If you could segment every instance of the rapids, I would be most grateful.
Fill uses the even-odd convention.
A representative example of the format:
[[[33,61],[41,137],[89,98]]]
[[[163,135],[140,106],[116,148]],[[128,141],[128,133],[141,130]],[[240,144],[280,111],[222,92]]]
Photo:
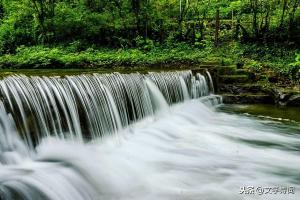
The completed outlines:
[[[0,199],[7,200],[175,200],[238,200],[242,199],[293,200],[299,199],[300,175],[300,139],[298,129],[288,129],[270,121],[216,111],[216,107],[221,106],[221,97],[210,94],[211,89],[210,78],[199,74],[194,77],[190,72],[162,73],[153,73],[145,76],[139,75],[95,75],[87,77],[76,76],[65,79],[56,78],[20,77],[12,77],[1,82],[2,92],[5,96],[0,104]],[[295,187],[295,194],[240,194],[241,188],[249,186],[258,187]],[[34,123],[42,126],[27,132],[25,127],[31,127],[30,122],[23,117],[30,116],[29,112],[34,116],[32,120],[39,120]],[[78,91],[82,99],[75,95],[75,88],[83,87]],[[118,84],[120,86],[109,85],[106,81]],[[90,94],[98,95],[94,100]],[[127,96],[126,100],[117,96]],[[16,84],[25,84],[22,88]],[[38,90],[38,85],[45,88]],[[83,122],[80,114],[85,116]],[[140,84],[127,85],[133,82]],[[57,119],[63,119],[64,124]],[[18,78],[18,82],[11,81]],[[123,94],[121,88],[126,89]],[[65,102],[68,98],[72,102]],[[85,119],[89,117],[91,122]],[[39,111],[40,115],[34,112]]]

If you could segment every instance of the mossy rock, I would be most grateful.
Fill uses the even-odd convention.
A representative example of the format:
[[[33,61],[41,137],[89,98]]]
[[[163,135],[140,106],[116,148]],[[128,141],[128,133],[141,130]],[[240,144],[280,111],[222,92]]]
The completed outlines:
[[[232,94],[222,94],[223,100],[224,103],[231,104],[269,104],[274,104],[274,99],[270,95],[262,93],[256,94],[249,93],[245,93],[245,94],[236,95]]]
[[[300,106],[300,95],[298,94],[299,95],[294,95],[289,98],[287,102],[287,105],[290,106]]]
[[[230,66],[221,66],[217,67],[218,74],[221,75],[235,75],[236,73],[236,66],[232,66],[234,65]]]
[[[250,83],[252,82],[247,75],[221,75],[219,81],[219,83],[226,84],[235,84],[246,83]]]
[[[205,65],[214,66],[220,65],[220,62],[218,61],[208,61],[201,63],[201,65]]]
[[[249,75],[247,76],[251,75],[254,75],[254,73],[249,71],[250,70],[244,69],[237,69],[235,73],[237,75]]]
[[[258,84],[221,84],[223,85],[219,85],[219,92],[224,93],[238,94],[247,93],[260,93],[264,92],[264,87]]]

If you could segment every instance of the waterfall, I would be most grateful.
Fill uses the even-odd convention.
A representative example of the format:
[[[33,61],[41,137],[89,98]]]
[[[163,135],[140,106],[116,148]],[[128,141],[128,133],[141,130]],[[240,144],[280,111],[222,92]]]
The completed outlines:
[[[211,114],[204,105],[216,105],[221,103],[221,97],[214,95],[210,95],[210,80],[198,73],[193,75],[191,71],[159,72],[144,74],[135,73],[131,74],[88,74],[75,76],[55,77],[29,77],[22,75],[9,76],[0,81],[0,200],[90,200],[115,199],[133,200],[172,199],[177,186],[168,183],[163,187],[156,187],[155,184],[165,181],[159,179],[157,174],[163,173],[154,166],[151,159],[156,159],[158,163],[168,162],[169,158],[174,157],[172,143],[176,144],[176,138],[181,138],[180,132],[185,125],[193,126],[196,116],[201,113],[209,118]],[[184,102],[199,103],[200,109],[192,109],[194,114],[185,113],[188,107],[182,107]],[[148,172],[149,179],[145,180]],[[156,115],[161,112],[165,115]],[[118,136],[116,141],[114,135]]]
[[[84,140],[102,137],[108,134],[112,134],[133,123],[153,114],[158,110],[162,110],[170,104],[182,102],[191,98],[197,98],[208,95],[208,85],[204,76],[197,74],[194,76],[191,71],[176,71],[178,72],[150,73],[145,75],[137,73],[129,74],[122,74],[118,73],[108,74],[96,74],[60,77],[29,77],[21,75],[10,76],[0,81],[0,97],[2,97],[6,109],[12,116],[16,122],[17,128],[22,136],[32,148],[39,143],[42,138],[52,136],[63,138],[70,138]]]
[[[186,84],[183,78],[181,76],[179,77],[181,85],[181,86],[183,93],[184,101],[188,100],[189,99],[190,99],[188,92],[188,89]]]
[[[208,75],[210,88],[212,92],[213,94],[214,92],[214,87],[213,80],[210,73],[208,72],[210,71],[206,71],[207,77]]]
[[[0,200],[144,200],[203,199],[212,200],[249,198],[239,193],[241,188],[249,186],[260,187],[273,187],[277,186],[288,187],[300,187],[300,183],[298,179],[300,159],[298,153],[300,144],[299,127],[288,129],[285,124],[282,128],[278,123],[264,122],[250,118],[216,111],[216,106],[222,102],[222,98],[216,95],[211,95],[212,82],[208,75],[194,74],[188,71],[141,74],[96,74],[60,77],[29,77],[18,75],[7,77],[0,81]],[[278,199],[299,199],[299,194],[278,194]],[[271,196],[261,195],[250,196],[250,199],[265,199],[276,195]]]
[[[168,104],[165,99],[164,97],[158,88],[153,82],[153,81],[147,78],[145,80],[146,84],[148,87],[152,104],[154,110],[156,111],[165,112],[168,108]]]
[[[23,159],[23,158],[28,157],[30,153],[25,145],[22,141],[17,132],[15,128],[15,125],[11,116],[11,115],[7,114],[4,107],[4,105],[0,100],[0,166],[3,165],[8,165],[20,163]]]

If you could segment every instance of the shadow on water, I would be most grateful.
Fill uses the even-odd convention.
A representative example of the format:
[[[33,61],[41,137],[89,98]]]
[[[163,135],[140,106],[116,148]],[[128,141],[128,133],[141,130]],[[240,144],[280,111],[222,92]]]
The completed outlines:
[[[233,104],[235,105],[222,105],[219,109],[219,110],[224,112],[237,114],[246,115],[259,118],[262,119],[267,119],[276,121],[300,123],[300,107],[284,107],[273,105],[262,104],[246,105],[237,105]]]
[[[217,108],[218,111],[227,113],[235,115],[239,115],[244,118],[244,117],[248,118],[252,120],[258,120],[260,123],[256,125],[261,127],[262,133],[272,131],[272,129],[275,129],[283,135],[286,135],[291,137],[300,135],[300,107],[282,107],[274,105],[256,104],[254,105],[223,105]],[[296,143],[294,144],[286,144],[278,142],[270,141],[266,141],[255,140],[254,138],[250,139],[240,138],[239,141],[242,142],[247,143],[248,145],[265,148],[272,148],[285,150],[292,151],[300,151],[300,145]]]

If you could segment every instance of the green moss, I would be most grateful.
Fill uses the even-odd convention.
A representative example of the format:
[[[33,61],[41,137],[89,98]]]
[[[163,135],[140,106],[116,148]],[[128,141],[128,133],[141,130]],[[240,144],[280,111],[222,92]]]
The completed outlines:
[[[227,75],[234,74],[235,74],[236,68],[237,70],[236,66],[232,65],[230,66],[222,66],[218,67],[218,70],[219,74]]]
[[[247,75],[223,75],[221,76],[220,77],[220,82],[224,83],[225,84],[243,83],[248,83],[250,81]]]

